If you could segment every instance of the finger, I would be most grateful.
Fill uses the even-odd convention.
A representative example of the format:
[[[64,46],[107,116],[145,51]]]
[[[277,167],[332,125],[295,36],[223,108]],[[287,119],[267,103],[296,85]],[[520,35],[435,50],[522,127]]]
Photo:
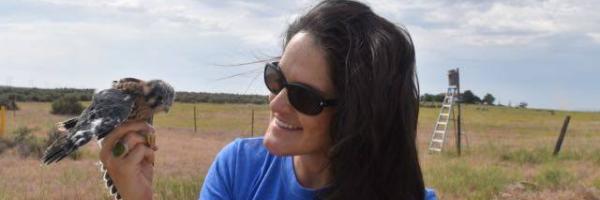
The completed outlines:
[[[150,125],[145,122],[140,121],[132,122],[126,121],[128,122],[125,122],[105,136],[101,142],[101,146],[104,147],[110,147],[108,148],[102,148],[100,154],[103,155],[110,155],[110,152],[117,141],[121,138],[126,134],[130,132],[154,132],[154,130],[151,125]]]
[[[117,128],[116,128],[104,138],[101,142],[102,147],[100,151],[100,160],[106,165],[110,163],[113,158],[116,158],[112,155],[112,151],[115,145],[119,140],[124,135],[131,132],[144,132],[146,131],[153,132],[154,130],[151,125],[141,121],[126,121]]]
[[[130,152],[129,154],[125,155],[125,160],[130,164],[136,164],[141,163],[143,160],[152,164],[154,163],[154,151],[150,148],[143,144],[137,144]]]
[[[154,167],[151,163],[144,161],[142,162],[141,171],[143,175],[149,183],[152,183],[153,177],[153,173]]]
[[[146,149],[144,152],[143,162],[144,161],[148,163],[152,165],[150,166],[154,166],[155,162],[155,157],[154,150],[150,148],[151,149]]]
[[[157,150],[156,143],[156,134],[151,132],[149,132],[144,134],[144,137],[146,141],[148,146],[151,148],[156,151]]]
[[[126,121],[112,131],[103,138],[102,145],[105,146],[111,146],[115,144],[119,138],[120,138],[124,137],[127,133],[132,132],[138,132],[142,133],[149,132],[154,132],[154,130],[152,126],[144,121]]]

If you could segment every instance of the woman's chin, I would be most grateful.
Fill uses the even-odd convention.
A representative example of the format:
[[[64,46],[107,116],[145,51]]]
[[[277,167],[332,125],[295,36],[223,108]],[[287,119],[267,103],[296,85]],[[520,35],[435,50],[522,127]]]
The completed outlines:
[[[269,130],[268,129],[264,137],[263,142],[264,145],[270,153],[274,155],[281,156],[285,155],[285,150],[283,147],[285,146],[281,143],[284,141],[280,141],[283,139],[277,138],[273,132]]]

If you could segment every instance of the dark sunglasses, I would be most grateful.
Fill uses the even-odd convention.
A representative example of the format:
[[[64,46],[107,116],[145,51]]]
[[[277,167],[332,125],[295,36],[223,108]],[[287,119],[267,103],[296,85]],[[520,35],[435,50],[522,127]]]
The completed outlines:
[[[319,95],[318,91],[307,85],[299,83],[288,83],[283,74],[277,62],[270,63],[267,63],[264,70],[264,80],[268,89],[275,95],[285,88],[287,88],[287,96],[291,105],[298,111],[308,115],[317,115],[322,111],[324,107],[335,106],[337,100],[331,99],[326,99]]]

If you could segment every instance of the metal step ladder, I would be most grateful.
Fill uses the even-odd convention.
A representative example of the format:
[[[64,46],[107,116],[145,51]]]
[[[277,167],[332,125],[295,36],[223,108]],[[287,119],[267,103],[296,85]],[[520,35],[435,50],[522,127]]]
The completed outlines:
[[[450,115],[453,114],[453,107],[455,103],[456,97],[458,97],[458,88],[452,86],[448,88],[448,89],[443,101],[438,118],[434,127],[432,136],[430,141],[429,148],[429,152],[441,152],[445,143],[446,138],[446,134],[448,129],[450,119]]]

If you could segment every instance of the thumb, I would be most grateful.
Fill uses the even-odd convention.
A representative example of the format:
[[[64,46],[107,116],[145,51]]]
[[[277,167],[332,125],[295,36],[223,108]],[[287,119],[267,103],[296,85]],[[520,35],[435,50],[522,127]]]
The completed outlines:
[[[126,162],[129,164],[138,164],[142,162],[144,160],[152,164],[154,163],[154,152],[152,149],[141,143],[138,143],[125,157]]]

